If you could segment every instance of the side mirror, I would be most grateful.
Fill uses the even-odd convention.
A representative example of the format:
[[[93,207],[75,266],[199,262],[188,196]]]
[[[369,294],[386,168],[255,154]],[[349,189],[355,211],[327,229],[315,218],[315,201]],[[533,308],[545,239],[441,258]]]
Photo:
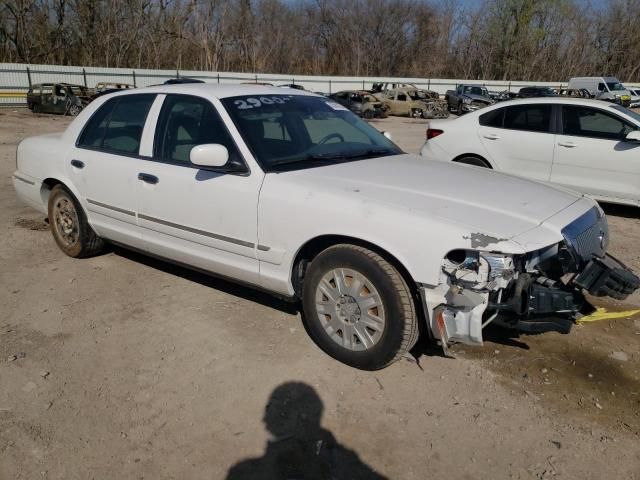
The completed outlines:
[[[640,130],[633,130],[626,135],[625,140],[625,141],[635,143],[640,143]]]
[[[198,145],[192,148],[190,152],[190,162],[197,167],[208,168],[220,168],[225,166],[229,158],[229,154],[227,148],[220,144],[204,144],[202,145]]]
[[[392,136],[390,132],[385,132],[387,131],[383,132],[383,135],[389,140],[393,141],[393,140]]]

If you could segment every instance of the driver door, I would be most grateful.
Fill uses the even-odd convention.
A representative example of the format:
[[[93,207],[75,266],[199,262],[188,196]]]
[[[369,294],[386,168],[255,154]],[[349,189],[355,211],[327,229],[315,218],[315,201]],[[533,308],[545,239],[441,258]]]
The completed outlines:
[[[232,173],[197,168],[189,162],[189,153],[194,146],[204,144],[222,144],[228,149],[230,159],[244,164],[244,160],[215,106],[205,98],[186,95],[167,95],[161,105],[153,105],[158,114],[152,156],[139,162],[137,187],[139,202],[138,219],[146,249],[151,253],[218,274],[253,284],[258,284],[259,269],[258,264],[257,215],[258,197],[264,174],[259,171]]]
[[[556,142],[550,181],[601,198],[606,199],[638,202],[640,198],[640,144],[625,141],[624,136],[637,128],[621,117],[602,109],[575,105],[562,105],[562,130],[556,137]]]

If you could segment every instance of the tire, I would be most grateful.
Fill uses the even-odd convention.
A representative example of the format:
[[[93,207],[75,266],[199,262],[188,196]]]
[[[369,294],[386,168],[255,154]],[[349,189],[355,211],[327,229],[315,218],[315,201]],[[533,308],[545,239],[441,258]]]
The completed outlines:
[[[81,109],[77,104],[73,103],[69,100],[68,99],[67,104],[65,109],[67,114],[71,116],[76,116],[80,113]]]
[[[76,198],[62,185],[56,185],[51,191],[49,198],[48,209],[49,222],[54,239],[61,250],[70,257],[77,258],[84,258],[99,254],[104,248],[104,242],[93,230],[88,223],[84,212]]]
[[[34,103],[32,107],[32,111],[37,114],[40,113],[41,109],[39,104],[35,103]]]
[[[456,112],[458,116],[462,116],[464,113],[462,106],[462,102],[459,102],[457,107],[457,111]]]
[[[479,157],[470,156],[466,156],[459,159],[455,160],[456,163],[460,163],[470,165],[491,169],[491,165],[485,160]]]
[[[304,280],[302,292],[303,320],[306,329],[313,341],[326,353],[340,362],[362,370],[376,370],[384,368],[399,359],[414,346],[418,338],[418,319],[415,304],[408,286],[401,274],[386,260],[378,254],[365,248],[348,244],[339,244],[324,250],[309,264]],[[341,284],[342,295],[338,294],[337,281]]]

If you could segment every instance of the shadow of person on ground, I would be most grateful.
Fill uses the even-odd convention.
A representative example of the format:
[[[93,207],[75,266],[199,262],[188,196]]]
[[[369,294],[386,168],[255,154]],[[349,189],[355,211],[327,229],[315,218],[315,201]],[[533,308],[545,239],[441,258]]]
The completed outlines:
[[[253,479],[276,480],[305,480],[309,479],[326,480],[357,480],[362,479],[381,480],[386,478],[362,462],[356,453],[339,444],[331,432],[320,426],[323,409],[323,403],[313,388],[305,383],[297,382],[288,382],[277,387],[272,393],[265,409],[263,421],[271,436],[262,457],[244,460],[229,469],[226,480],[249,480]]]

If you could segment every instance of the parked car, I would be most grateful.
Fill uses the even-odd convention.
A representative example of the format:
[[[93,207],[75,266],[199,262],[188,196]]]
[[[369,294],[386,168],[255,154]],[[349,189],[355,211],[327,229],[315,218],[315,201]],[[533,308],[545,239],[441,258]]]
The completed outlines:
[[[27,138],[18,145],[13,185],[20,199],[48,216],[53,237],[63,252],[74,258],[99,254],[108,240],[301,302],[304,323],[313,340],[328,354],[351,366],[371,370],[381,368],[402,357],[416,343],[421,328],[445,347],[453,341],[482,345],[482,328],[494,320],[518,329],[551,329],[550,315],[565,329],[584,301],[581,290],[622,299],[639,287],[639,278],[606,253],[609,236],[605,216],[592,199],[539,183],[456,164],[425,161],[417,155],[406,154],[374,128],[334,101],[305,92],[266,87],[209,84],[153,87],[103,96],[88,106],[64,133]],[[575,274],[567,284],[560,280],[567,273]]]
[[[100,93],[106,90],[118,90],[135,88],[135,86],[127,83],[117,82],[97,82],[94,89],[95,93]]]
[[[631,95],[629,108],[640,108],[640,88],[628,88],[629,91]]]
[[[203,80],[186,77],[179,77],[177,78],[169,79],[162,83],[165,85],[184,84],[201,83],[205,83]]]
[[[427,91],[423,91],[414,87],[405,87],[402,88],[387,90],[377,94],[376,98],[380,99],[386,107],[390,115],[403,116],[407,116],[415,118],[447,118],[449,114],[445,101],[435,98]]]
[[[564,96],[580,98],[586,98],[588,99],[593,97],[588,90],[583,88],[581,89],[573,89],[563,88],[558,90],[558,96]]]
[[[448,90],[445,95],[445,100],[447,101],[449,109],[454,111],[459,115],[486,107],[495,103],[491,97],[486,87],[475,85],[458,85],[455,90]]]
[[[75,116],[79,114],[89,101],[88,90],[83,86],[64,83],[43,83],[41,84],[35,84],[30,87],[27,94],[27,106],[35,113],[58,113]]]
[[[618,105],[592,100],[562,97],[521,100],[495,106],[453,122],[442,123],[432,122],[421,154],[426,158],[439,161],[468,163],[568,187],[602,201],[640,206],[640,115]]]
[[[296,84],[283,84],[277,86],[283,88],[288,88],[305,91],[306,90],[303,86]]]
[[[533,86],[531,87],[524,87],[520,89],[517,96],[520,98],[547,97],[551,97],[556,96],[559,94],[551,88],[546,86]]]
[[[350,90],[348,91],[343,91],[333,94],[329,97],[344,106],[357,115],[364,118],[385,118],[387,115],[387,107],[370,93],[366,91],[356,91]]]
[[[576,77],[569,80],[568,89],[586,89],[595,99],[616,103],[626,107],[630,106],[631,97],[630,93],[620,82],[616,77]]]
[[[502,91],[490,91],[488,92],[491,99],[495,102],[505,101],[510,99],[517,98],[518,94],[509,90],[506,90]]]

